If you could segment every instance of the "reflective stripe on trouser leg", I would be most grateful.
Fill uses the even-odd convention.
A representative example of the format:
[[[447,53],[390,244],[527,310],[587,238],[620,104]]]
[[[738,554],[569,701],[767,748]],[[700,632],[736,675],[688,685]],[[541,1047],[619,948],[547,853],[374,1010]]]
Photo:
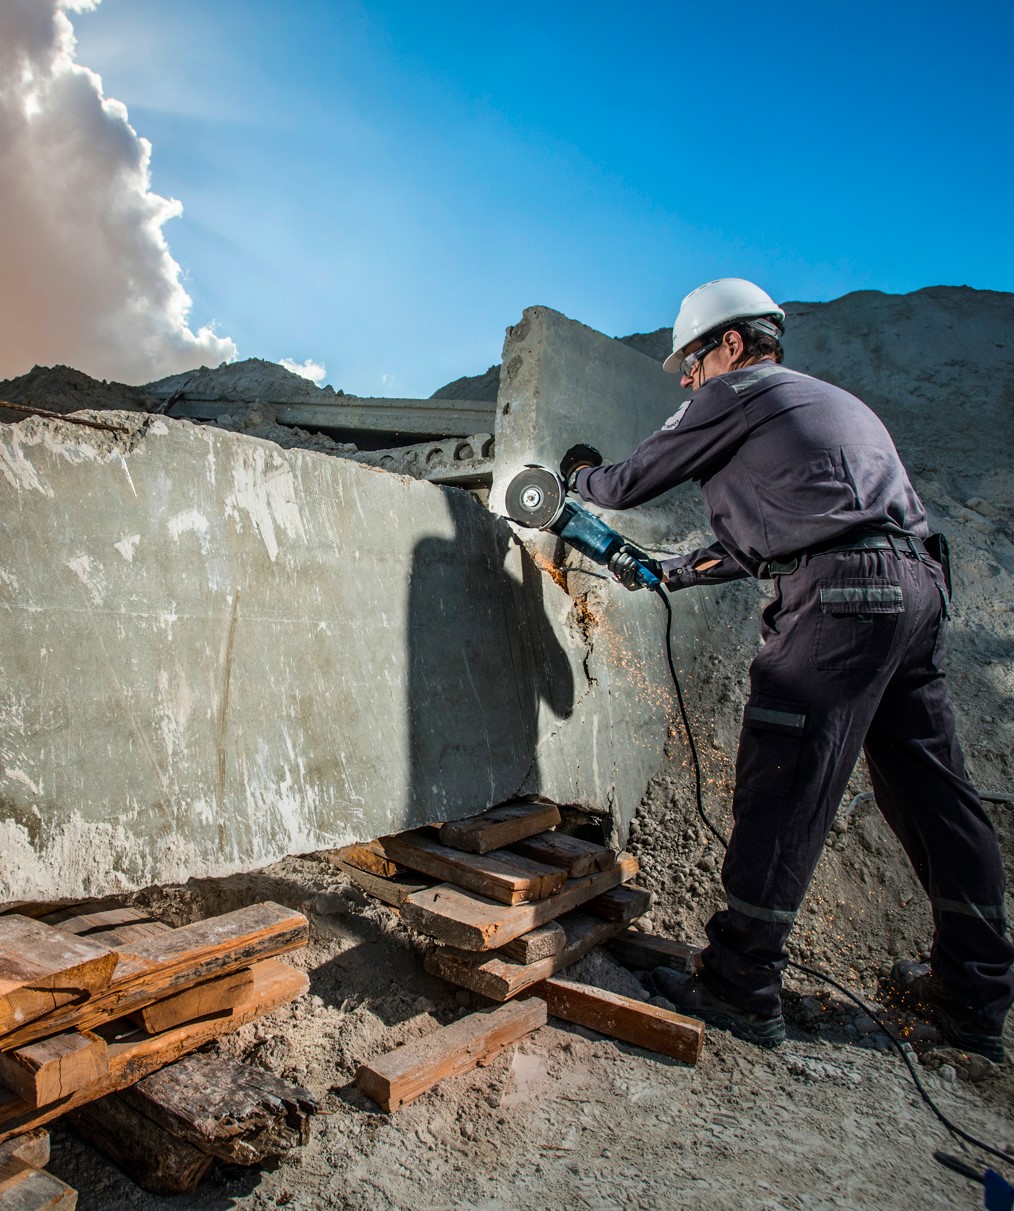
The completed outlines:
[[[999,922],[1002,928],[1006,925],[1004,905],[984,905],[956,901],[935,897],[931,901],[934,911],[940,913],[947,912],[960,914],[987,921]]]

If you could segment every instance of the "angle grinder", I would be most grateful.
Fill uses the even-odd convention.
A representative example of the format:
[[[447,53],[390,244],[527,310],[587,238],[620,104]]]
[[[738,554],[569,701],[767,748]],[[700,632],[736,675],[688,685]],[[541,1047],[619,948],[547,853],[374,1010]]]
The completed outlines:
[[[636,558],[639,552],[618,533],[588,510],[567,499],[566,487],[558,473],[541,466],[530,465],[514,476],[506,490],[505,505],[508,516],[519,525],[553,533],[598,565],[606,565],[623,549],[633,556],[633,574],[641,585],[651,590],[658,590],[662,583],[660,577],[650,568]]]

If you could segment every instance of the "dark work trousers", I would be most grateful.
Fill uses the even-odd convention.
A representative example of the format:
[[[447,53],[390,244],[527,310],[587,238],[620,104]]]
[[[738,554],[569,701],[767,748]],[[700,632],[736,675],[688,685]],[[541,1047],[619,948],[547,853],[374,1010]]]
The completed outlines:
[[[933,970],[950,994],[990,1030],[998,1029],[1014,995],[1014,949],[1005,934],[1003,866],[995,833],[965,773],[941,665],[946,623],[946,601],[940,567],[926,559],[877,550],[829,553],[808,557],[793,574],[775,577],[776,598],[763,612],[763,647],[750,668],[751,686],[737,755],[733,830],[722,873],[729,908],[714,915],[706,928],[710,943],[703,956],[706,978],[718,993],[745,1009],[770,1016],[780,1013],[780,974],[787,962],[785,946],[861,747],[865,748],[877,805],[905,849],[932,904],[935,932],[931,956]]]

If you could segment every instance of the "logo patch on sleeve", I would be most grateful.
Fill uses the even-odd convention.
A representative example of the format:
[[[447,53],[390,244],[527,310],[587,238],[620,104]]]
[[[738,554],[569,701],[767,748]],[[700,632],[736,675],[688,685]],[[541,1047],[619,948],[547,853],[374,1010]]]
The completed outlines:
[[[663,429],[668,430],[673,430],[677,428],[693,399],[684,402],[677,412],[664,423]]]

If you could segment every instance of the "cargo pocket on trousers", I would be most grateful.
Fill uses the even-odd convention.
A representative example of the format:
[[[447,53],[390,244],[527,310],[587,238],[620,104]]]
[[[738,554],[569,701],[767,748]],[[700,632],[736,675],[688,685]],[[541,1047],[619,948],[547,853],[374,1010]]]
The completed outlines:
[[[856,578],[818,581],[819,607],[810,658],[817,669],[829,671],[872,671],[882,666],[892,649],[901,615],[905,608],[900,584],[882,579]]]
[[[760,695],[748,701],[744,711],[743,728],[737,759],[736,775],[737,785],[770,794],[785,796],[791,794],[794,789],[806,719],[806,704],[765,695]]]

